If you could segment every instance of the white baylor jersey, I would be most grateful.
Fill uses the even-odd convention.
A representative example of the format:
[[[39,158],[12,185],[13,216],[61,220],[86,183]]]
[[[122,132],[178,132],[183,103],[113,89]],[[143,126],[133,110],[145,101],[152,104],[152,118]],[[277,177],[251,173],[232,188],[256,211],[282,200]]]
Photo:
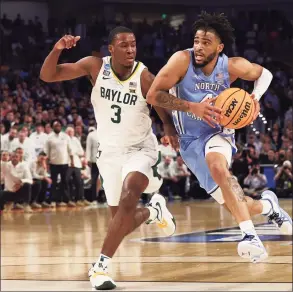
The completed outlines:
[[[102,66],[92,91],[91,98],[97,124],[97,136],[102,148],[109,146],[112,147],[128,147],[139,143],[146,139],[148,135],[152,133],[151,127],[152,123],[149,113],[149,109],[145,99],[142,94],[141,89],[141,84],[140,79],[142,71],[146,68],[141,62],[135,62],[131,76],[126,81],[120,81],[111,68],[110,61],[111,57],[104,57]]]

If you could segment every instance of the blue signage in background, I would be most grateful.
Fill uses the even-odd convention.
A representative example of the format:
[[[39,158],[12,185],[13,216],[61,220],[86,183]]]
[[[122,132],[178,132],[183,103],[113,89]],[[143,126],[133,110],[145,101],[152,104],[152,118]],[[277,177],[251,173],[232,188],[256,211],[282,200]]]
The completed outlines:
[[[269,164],[263,164],[261,165],[260,165],[263,171],[262,171],[265,176],[266,176],[267,180],[267,187],[270,188],[275,189],[276,186],[274,178],[275,174],[276,174],[275,169],[275,165]]]

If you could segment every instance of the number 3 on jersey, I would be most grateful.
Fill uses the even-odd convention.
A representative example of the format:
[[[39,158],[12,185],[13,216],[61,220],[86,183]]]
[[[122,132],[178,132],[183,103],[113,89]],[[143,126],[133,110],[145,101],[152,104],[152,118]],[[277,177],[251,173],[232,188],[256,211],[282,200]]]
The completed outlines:
[[[121,107],[117,105],[112,105],[111,108],[114,109],[114,117],[111,118],[111,121],[114,123],[120,123],[121,121]]]

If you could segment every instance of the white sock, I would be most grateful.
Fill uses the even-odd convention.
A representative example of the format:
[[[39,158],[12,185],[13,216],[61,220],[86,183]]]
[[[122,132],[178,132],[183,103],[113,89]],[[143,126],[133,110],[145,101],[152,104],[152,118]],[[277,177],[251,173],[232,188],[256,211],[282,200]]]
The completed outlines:
[[[264,199],[260,199],[260,201],[263,207],[262,213],[260,214],[267,215],[270,213],[270,212],[272,208],[272,206],[270,202],[268,200]]]
[[[149,209],[150,213],[150,215],[148,219],[148,220],[152,220],[152,221],[156,219],[158,215],[158,211],[153,207],[152,206],[148,206],[147,209]]]
[[[105,255],[101,254],[100,255],[99,259],[94,266],[94,269],[97,273],[97,271],[106,272],[107,272],[108,268],[109,263],[110,265],[111,258]]]
[[[244,221],[239,224],[239,226],[242,232],[242,235],[247,234],[251,234],[256,235],[256,232],[252,221],[250,220],[246,220],[248,221]]]

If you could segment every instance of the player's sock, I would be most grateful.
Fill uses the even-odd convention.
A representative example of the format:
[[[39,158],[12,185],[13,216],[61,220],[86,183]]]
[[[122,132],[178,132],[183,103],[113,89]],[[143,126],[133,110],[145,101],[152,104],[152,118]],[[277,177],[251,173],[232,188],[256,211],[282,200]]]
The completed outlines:
[[[150,214],[149,219],[148,217],[147,222],[149,222],[153,221],[157,218],[158,214],[158,212],[155,208],[151,206],[147,206],[148,211],[149,209]]]
[[[244,221],[239,224],[239,226],[242,232],[242,235],[246,234],[251,235],[256,235],[256,232],[252,221],[250,220],[246,220],[248,221]]]
[[[100,255],[99,260],[95,263],[94,268],[95,271],[98,272],[96,271],[103,272],[107,272],[108,270],[108,265],[110,264],[111,258],[105,255],[101,254]]]
[[[264,199],[260,199],[260,201],[263,207],[262,213],[260,214],[267,215],[268,215],[272,209],[272,205],[268,200]]]

